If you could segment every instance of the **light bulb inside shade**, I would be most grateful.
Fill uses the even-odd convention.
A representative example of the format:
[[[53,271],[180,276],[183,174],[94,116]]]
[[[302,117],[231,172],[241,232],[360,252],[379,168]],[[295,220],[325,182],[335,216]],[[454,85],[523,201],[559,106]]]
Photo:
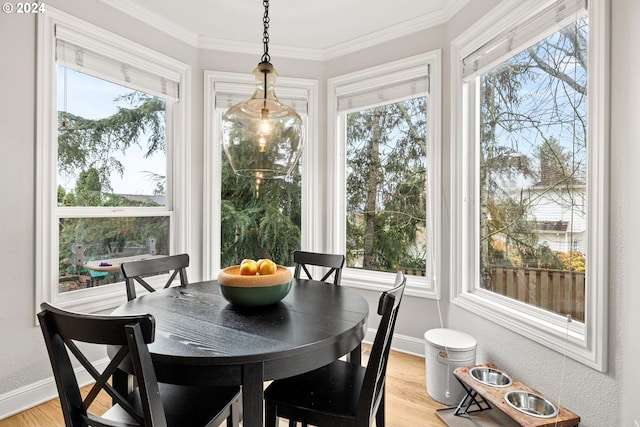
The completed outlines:
[[[256,89],[251,99],[232,106],[224,116],[222,130],[223,147],[232,168],[237,175],[253,177],[259,172],[264,179],[288,176],[293,170],[300,156],[303,144],[303,124],[299,115],[290,107],[279,102],[273,88],[277,74],[270,63],[262,63],[253,71],[256,82]]]
[[[270,135],[272,131],[272,125],[270,121],[265,119],[261,121],[260,128],[260,134],[261,136]]]

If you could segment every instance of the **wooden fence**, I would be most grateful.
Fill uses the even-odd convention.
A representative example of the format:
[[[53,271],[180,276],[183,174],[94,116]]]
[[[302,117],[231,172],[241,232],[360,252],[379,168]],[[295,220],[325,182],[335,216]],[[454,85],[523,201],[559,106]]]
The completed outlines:
[[[496,266],[491,268],[490,277],[485,278],[485,288],[499,294],[563,315],[570,315],[576,321],[584,322],[585,300],[585,272],[580,272],[527,268],[500,267]]]
[[[485,289],[565,316],[570,314],[573,320],[584,322],[585,300],[585,273],[545,269],[504,267],[493,266],[485,279]],[[406,274],[421,276],[425,276],[425,270],[405,268],[401,270]]]

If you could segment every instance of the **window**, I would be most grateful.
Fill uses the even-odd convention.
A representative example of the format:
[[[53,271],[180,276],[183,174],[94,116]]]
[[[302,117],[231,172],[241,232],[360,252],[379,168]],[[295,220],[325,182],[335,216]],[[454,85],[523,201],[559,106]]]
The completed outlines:
[[[433,205],[439,196],[439,164],[440,52],[432,52],[329,80],[330,108],[330,134],[336,137],[329,156],[330,167],[336,167],[328,174],[331,183],[329,198],[331,218],[328,225],[332,239],[330,246],[334,252],[347,254],[347,263],[342,282],[354,286],[377,287],[390,280],[390,275],[401,269],[407,274],[411,295],[436,297],[435,278],[439,257],[435,249],[439,219]]]
[[[452,233],[454,245],[452,267],[455,303],[569,355],[600,370],[605,370],[606,326],[604,311],[606,307],[606,175],[607,145],[605,97],[604,91],[606,72],[599,62],[604,56],[603,2],[591,1],[587,13],[585,1],[568,0],[559,2],[524,2],[520,5],[496,8],[486,19],[454,41],[453,45],[459,82],[454,88],[453,134],[455,139],[452,158],[455,164]]]
[[[180,193],[186,184],[184,135],[187,117],[183,92],[187,92],[187,66],[50,8],[47,14],[40,17],[38,156],[38,249],[38,277],[41,284],[36,295],[36,305],[45,300],[69,307],[96,310],[108,308],[124,298],[121,285],[109,285],[123,280],[121,274],[90,269],[92,264],[115,258],[146,254],[169,254],[187,248],[184,218],[188,207]]]
[[[205,258],[214,261],[209,265],[204,264],[204,278],[214,278],[220,268],[240,263],[244,258],[270,258],[282,265],[293,265],[293,251],[318,242],[320,222],[316,218],[318,211],[313,208],[319,201],[310,195],[317,195],[317,145],[315,139],[315,131],[317,92],[317,81],[279,77],[274,87],[279,100],[295,109],[301,117],[305,125],[304,146],[301,158],[292,175],[281,179],[271,179],[256,183],[253,179],[234,175],[221,146],[221,128],[222,118],[229,107],[250,97],[256,87],[251,74],[244,74],[206,71],[205,76],[205,153],[204,157],[205,191],[204,212]]]

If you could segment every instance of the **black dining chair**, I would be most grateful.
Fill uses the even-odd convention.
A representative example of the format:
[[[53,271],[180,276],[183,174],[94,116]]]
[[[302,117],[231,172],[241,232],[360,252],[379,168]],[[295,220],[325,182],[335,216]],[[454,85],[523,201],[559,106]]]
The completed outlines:
[[[265,391],[266,419],[266,427],[276,427],[279,416],[290,420],[290,426],[295,426],[297,422],[322,427],[370,427],[375,419],[377,427],[383,427],[385,423],[384,399],[386,371],[393,333],[406,281],[402,272],[397,272],[393,289],[383,292],[380,297],[377,311],[381,318],[366,367],[361,366],[338,360],[324,367],[293,377],[273,381]]]
[[[56,383],[66,427],[104,426],[123,427],[142,426],[147,427],[218,426],[226,421],[227,427],[239,426],[240,396],[240,387],[205,387],[158,384],[147,344],[154,341],[155,321],[151,314],[124,316],[92,315],[68,312],[43,302],[38,317],[48,352]],[[122,362],[132,364],[137,386],[131,394],[123,395],[109,383],[110,377]],[[86,343],[119,346],[119,349],[102,373],[89,359],[83,351],[88,348],[77,343]],[[83,400],[70,355],[74,356],[94,379],[95,383]],[[99,415],[91,411],[92,404],[101,391],[108,393],[115,404],[103,414]]]
[[[313,278],[307,266],[311,266],[324,267],[328,269],[319,281],[328,281],[333,274],[333,285],[340,285],[341,276],[345,261],[345,255],[300,251],[294,251],[294,261],[295,265],[294,276],[296,278],[301,278],[301,273],[303,270],[307,278],[313,280]]]
[[[137,261],[126,262],[121,264],[121,270],[125,279],[126,290],[128,300],[136,299],[136,283],[138,283],[150,292],[154,292],[155,288],[150,285],[143,277],[165,272],[173,271],[163,288],[170,287],[177,275],[179,276],[181,286],[188,283],[186,269],[189,265],[189,254],[180,254],[178,255],[167,256]]]

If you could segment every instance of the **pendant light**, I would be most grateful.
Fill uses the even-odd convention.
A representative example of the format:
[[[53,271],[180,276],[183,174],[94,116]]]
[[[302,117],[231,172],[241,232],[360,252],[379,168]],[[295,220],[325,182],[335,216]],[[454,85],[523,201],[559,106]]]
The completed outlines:
[[[253,73],[256,83],[256,88],[251,98],[231,107],[223,117],[222,130],[223,147],[234,173],[241,176],[254,177],[257,191],[263,179],[285,177],[292,172],[301,154],[303,143],[303,125],[300,116],[290,107],[279,102],[273,89],[277,74],[271,63],[268,48],[269,36],[268,32],[269,24],[269,0],[264,0],[263,33],[264,52],[260,62]]]

